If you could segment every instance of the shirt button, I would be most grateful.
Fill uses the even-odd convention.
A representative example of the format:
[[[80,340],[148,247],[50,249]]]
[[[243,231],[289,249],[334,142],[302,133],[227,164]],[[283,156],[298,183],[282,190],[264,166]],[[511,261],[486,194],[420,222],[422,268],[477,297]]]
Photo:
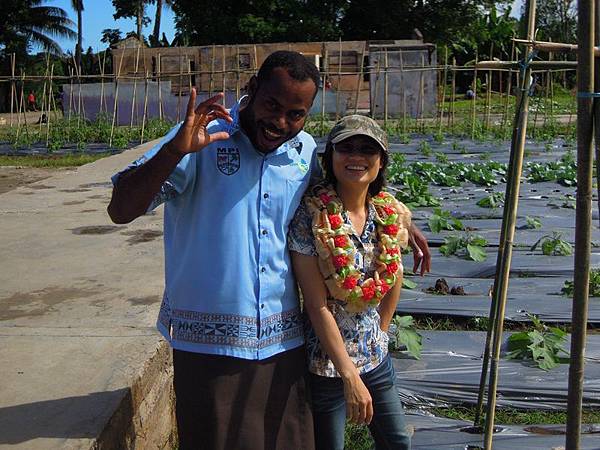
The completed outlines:
[[[266,272],[266,268],[264,267],[262,267],[261,270],[262,273]]]
[[[269,198],[269,194],[267,193],[266,193],[262,196],[266,199]]]
[[[264,309],[265,305],[266,304],[261,304],[260,307],[262,309]]]
[[[265,229],[263,229],[262,232],[263,235],[267,235],[268,233],[269,232]]]

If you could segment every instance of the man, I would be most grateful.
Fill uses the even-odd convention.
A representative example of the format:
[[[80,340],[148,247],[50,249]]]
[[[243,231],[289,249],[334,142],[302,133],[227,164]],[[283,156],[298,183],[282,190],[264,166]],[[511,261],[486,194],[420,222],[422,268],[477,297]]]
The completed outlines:
[[[124,171],[113,177],[114,189],[108,212],[115,223],[127,223],[165,201],[164,226],[166,286],[157,326],[173,348],[175,395],[180,449],[313,449],[312,416],[306,402],[305,373],[302,322],[296,288],[286,244],[288,225],[312,176],[319,174],[314,140],[302,130],[319,84],[318,69],[297,52],[279,51],[269,56],[248,85],[248,95],[228,112],[219,102],[221,94],[207,100],[194,109],[196,92],[192,89],[184,122],[166,135],[162,142]]]

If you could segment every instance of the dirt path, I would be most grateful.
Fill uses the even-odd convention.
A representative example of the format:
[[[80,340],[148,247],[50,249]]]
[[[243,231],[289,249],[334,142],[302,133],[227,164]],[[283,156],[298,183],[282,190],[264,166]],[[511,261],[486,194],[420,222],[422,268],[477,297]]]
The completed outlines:
[[[61,171],[70,170],[67,168],[38,168],[24,167],[0,166],[0,194],[10,191],[18,187],[39,181],[47,178]]]

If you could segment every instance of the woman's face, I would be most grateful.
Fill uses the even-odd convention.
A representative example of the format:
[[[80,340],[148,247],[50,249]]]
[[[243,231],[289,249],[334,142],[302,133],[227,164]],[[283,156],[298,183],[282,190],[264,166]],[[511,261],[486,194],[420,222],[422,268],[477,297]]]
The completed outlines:
[[[381,148],[377,142],[368,136],[359,135],[350,137],[333,145],[332,162],[333,173],[339,184],[355,187],[358,185],[368,188],[369,184],[375,180],[381,168]]]

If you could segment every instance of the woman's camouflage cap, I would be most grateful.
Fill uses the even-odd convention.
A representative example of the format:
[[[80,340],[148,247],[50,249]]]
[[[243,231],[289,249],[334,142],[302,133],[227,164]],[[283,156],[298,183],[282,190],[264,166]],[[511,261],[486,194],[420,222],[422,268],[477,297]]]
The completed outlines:
[[[375,120],[365,116],[356,114],[346,116],[339,120],[334,126],[328,136],[328,143],[336,144],[352,136],[361,135],[367,136],[375,140],[381,147],[384,152],[388,153],[388,144],[387,135],[383,129],[379,126]]]

